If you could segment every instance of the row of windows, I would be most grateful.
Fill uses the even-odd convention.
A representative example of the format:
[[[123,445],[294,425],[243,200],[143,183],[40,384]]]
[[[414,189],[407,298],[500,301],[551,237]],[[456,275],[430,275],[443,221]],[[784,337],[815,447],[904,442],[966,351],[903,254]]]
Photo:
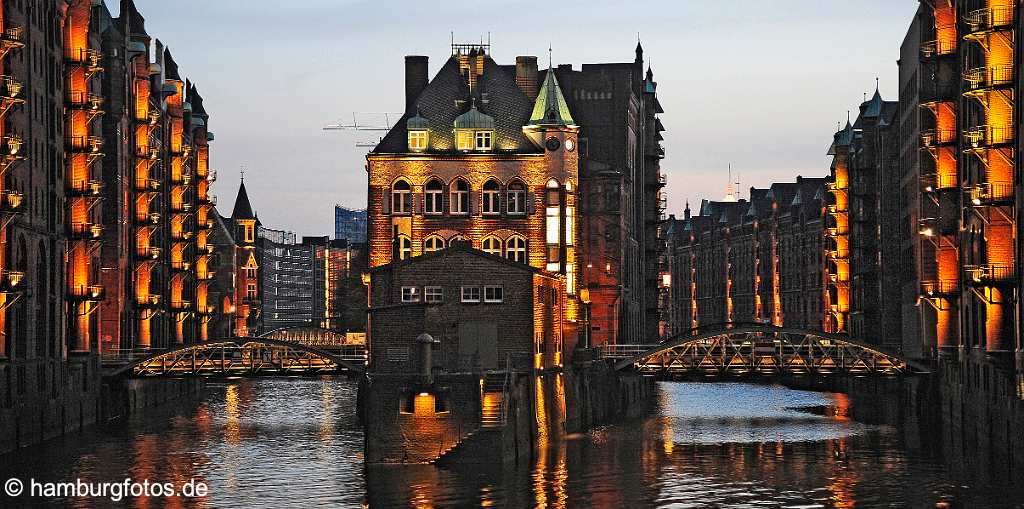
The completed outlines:
[[[429,215],[439,215],[447,212],[451,214],[470,214],[470,185],[466,180],[457,179],[448,186],[448,199],[445,203],[445,186],[439,179],[432,179],[424,186],[423,197],[423,213]],[[504,201],[507,214],[527,214],[527,188],[522,182],[514,181],[505,186]],[[400,180],[392,185],[390,214],[411,214],[413,198],[411,187],[408,181]],[[482,204],[482,213],[486,215],[496,215],[501,213],[502,201],[502,187],[496,180],[490,180],[483,185]]]
[[[482,287],[476,286],[461,286],[460,299],[462,303],[503,303],[503,287],[499,285],[486,285]],[[403,303],[413,303],[422,301],[431,304],[439,304],[444,302],[444,288],[439,286],[427,286],[423,288],[412,286],[402,286],[401,291],[401,299]]]
[[[477,150],[482,151],[491,150],[493,145],[493,131],[489,130],[482,130],[460,129],[456,131],[456,145],[458,150],[462,151]],[[408,143],[410,151],[419,152],[428,149],[428,131],[419,129],[410,129],[408,132]]]
[[[483,239],[481,243],[481,250],[493,255],[502,256],[516,262],[524,264],[528,262],[528,256],[527,240],[520,235],[514,235],[503,241],[498,237],[490,236]],[[438,235],[430,235],[424,239],[423,252],[428,253],[446,248],[446,240]],[[399,259],[404,260],[412,256],[412,245],[410,237],[406,235],[399,235],[397,239]],[[466,240],[460,235],[455,235],[447,243]]]

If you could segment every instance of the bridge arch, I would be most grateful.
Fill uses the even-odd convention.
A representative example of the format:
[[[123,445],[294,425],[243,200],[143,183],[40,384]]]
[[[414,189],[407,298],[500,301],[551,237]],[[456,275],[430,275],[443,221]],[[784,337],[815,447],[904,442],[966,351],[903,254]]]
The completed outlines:
[[[110,378],[125,376],[137,377],[205,375],[300,374],[309,374],[343,372],[358,374],[364,373],[364,366],[335,354],[308,345],[266,337],[233,337],[184,345],[131,362],[106,374]]]
[[[929,371],[929,367],[883,351],[876,346],[840,335],[818,331],[780,327],[764,324],[737,324],[732,327],[712,326],[691,330],[667,339],[656,345],[615,345],[605,348],[605,355],[617,360],[615,370],[631,369],[654,374],[719,376],[780,375],[875,375],[894,376]]]

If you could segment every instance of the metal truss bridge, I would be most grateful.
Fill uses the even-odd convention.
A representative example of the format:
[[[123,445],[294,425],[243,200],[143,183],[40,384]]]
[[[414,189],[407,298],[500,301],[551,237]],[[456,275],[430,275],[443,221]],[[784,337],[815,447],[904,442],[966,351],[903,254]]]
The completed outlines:
[[[330,349],[310,346],[301,342],[278,338],[288,338],[286,331],[272,331],[273,337],[241,337],[220,339],[184,345],[164,351],[137,351],[114,358],[104,358],[105,377],[134,377],[139,378],[163,376],[266,376],[332,374],[336,373],[361,374],[365,369],[365,347],[361,345],[330,345]]]
[[[866,375],[897,376],[929,371],[928,367],[912,363],[892,354],[886,353],[874,346],[838,335],[824,332],[784,328],[761,324],[739,324],[731,328],[713,326],[686,332],[657,344],[645,345],[602,345],[604,358],[613,359],[617,370],[632,369],[646,373],[667,376],[737,377],[778,377],[794,375]]]

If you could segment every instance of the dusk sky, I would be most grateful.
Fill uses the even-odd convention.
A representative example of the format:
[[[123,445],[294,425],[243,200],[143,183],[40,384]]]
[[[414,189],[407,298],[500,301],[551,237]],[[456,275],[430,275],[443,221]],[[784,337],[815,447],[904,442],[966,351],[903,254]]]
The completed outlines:
[[[878,75],[883,97],[895,101],[898,50],[918,2],[911,0],[860,0],[853,2],[811,0],[647,1],[643,17],[626,11],[621,0],[534,2],[448,0],[444,2],[325,0],[216,0],[136,1],[150,34],[169,46],[184,75],[198,84],[216,139],[211,148],[211,166],[219,171],[214,191],[220,198],[220,211],[229,215],[243,165],[251,203],[265,225],[308,235],[333,235],[333,205],[366,206],[365,149],[355,143],[377,140],[379,132],[323,131],[322,126],[340,120],[350,122],[355,111],[362,121],[374,122],[371,112],[400,112],[404,106],[403,57],[409,54],[429,55],[431,76],[450,54],[450,30],[458,42],[475,42],[491,33],[492,55],[499,63],[512,64],[516,55],[536,54],[543,63],[550,42],[556,64],[632,61],[638,31],[653,68],[664,113],[666,157],[662,165],[668,175],[669,213],[681,213],[684,202],[723,197],[728,163],[742,176],[742,189],[805,176],[824,176],[828,170],[827,148],[837,124],[873,90]]]

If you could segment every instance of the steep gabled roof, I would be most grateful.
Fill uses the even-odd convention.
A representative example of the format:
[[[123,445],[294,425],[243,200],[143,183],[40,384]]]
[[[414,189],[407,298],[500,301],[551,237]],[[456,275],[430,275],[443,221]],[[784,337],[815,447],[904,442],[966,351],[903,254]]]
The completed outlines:
[[[173,58],[169,48],[164,48],[164,64],[165,76],[167,80],[181,81],[181,79],[177,65]]]
[[[145,22],[144,18],[137,9],[133,0],[121,0],[120,4],[119,17],[123,31],[130,35],[137,35],[148,36],[145,27]]]

